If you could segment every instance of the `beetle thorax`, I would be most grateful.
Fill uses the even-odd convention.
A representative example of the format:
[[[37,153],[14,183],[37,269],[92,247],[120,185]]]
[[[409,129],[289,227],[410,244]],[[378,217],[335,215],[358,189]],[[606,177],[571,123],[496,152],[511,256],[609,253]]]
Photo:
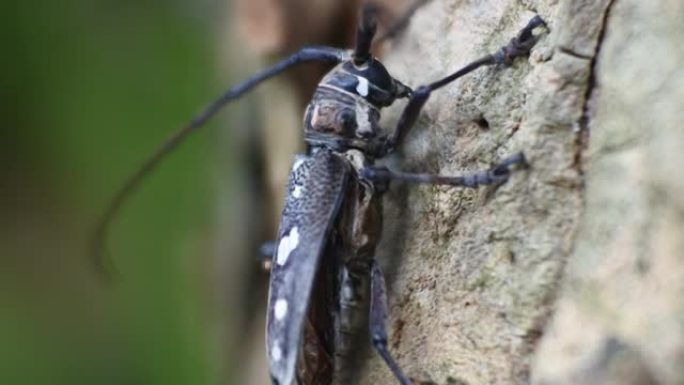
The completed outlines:
[[[321,82],[315,91],[311,101],[307,107],[304,119],[304,128],[306,136],[321,134],[350,139],[370,139],[378,135],[378,121],[380,117],[379,108],[370,103],[366,98],[369,92],[369,81],[363,77],[349,73],[340,65],[332,70]]]

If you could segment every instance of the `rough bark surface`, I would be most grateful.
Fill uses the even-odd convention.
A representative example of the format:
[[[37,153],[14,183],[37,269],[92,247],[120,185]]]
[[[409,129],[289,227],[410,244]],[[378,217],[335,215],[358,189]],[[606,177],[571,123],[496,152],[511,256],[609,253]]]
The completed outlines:
[[[484,69],[434,94],[401,155],[390,164],[409,171],[449,174],[482,168],[506,155],[523,150],[532,167],[517,174],[504,186],[473,191],[441,187],[395,187],[386,203],[386,228],[379,256],[390,278],[390,348],[408,375],[418,383],[455,384],[684,384],[684,314],[683,203],[682,152],[676,147],[684,142],[680,119],[684,106],[684,4],[680,1],[641,2],[637,0],[473,1],[434,1],[416,14],[409,28],[385,60],[393,75],[413,85],[429,82],[506,43],[536,11],[549,23],[528,60],[517,60],[512,67]],[[378,357],[370,352],[363,384],[393,384],[397,383]]]
[[[558,25],[558,5],[545,2],[490,1],[434,1],[415,15],[410,28],[385,62],[394,75],[414,86],[437,79],[506,44],[537,12],[548,22],[549,30],[540,30],[540,39],[529,58],[517,60],[511,67],[485,68],[433,94],[420,120],[394,167],[417,172],[452,174],[486,168],[498,159],[523,150],[532,168],[514,175],[508,183],[500,187],[469,190],[444,187],[399,187],[390,193],[386,210],[387,224],[380,255],[390,276],[391,348],[408,375],[420,382],[443,384],[527,384],[530,374],[530,357],[550,315],[564,267],[571,250],[583,205],[581,170],[577,158],[582,144],[581,122],[591,69],[590,60],[559,54],[554,49],[563,35]],[[377,358],[372,359],[365,384],[390,384],[395,382]],[[581,47],[592,54],[598,33],[597,26]]]
[[[545,337],[535,355],[533,382],[540,384],[683,384],[684,380],[684,206],[683,152],[680,147],[684,142],[684,3],[680,1],[643,2],[636,0],[614,0],[604,18],[605,33],[595,60],[594,82],[587,114],[587,127],[591,134],[587,151],[583,154],[586,171],[586,204],[573,252],[570,257],[563,290]]]

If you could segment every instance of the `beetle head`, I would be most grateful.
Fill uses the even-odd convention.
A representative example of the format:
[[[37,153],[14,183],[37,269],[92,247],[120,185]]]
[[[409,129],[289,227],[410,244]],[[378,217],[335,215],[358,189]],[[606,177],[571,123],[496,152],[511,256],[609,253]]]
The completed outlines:
[[[358,65],[351,61],[344,63],[341,70],[352,76],[345,79],[340,79],[343,88],[364,98],[370,103],[376,107],[381,108],[391,105],[396,99],[409,96],[412,90],[392,77],[382,63],[375,58],[371,58],[363,64]]]

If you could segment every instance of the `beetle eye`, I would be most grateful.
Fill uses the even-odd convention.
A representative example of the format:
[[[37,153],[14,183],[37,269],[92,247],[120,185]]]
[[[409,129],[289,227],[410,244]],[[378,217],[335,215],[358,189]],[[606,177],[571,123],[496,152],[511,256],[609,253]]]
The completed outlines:
[[[341,111],[338,117],[339,121],[339,124],[341,128],[341,133],[344,135],[352,135],[355,131],[357,126],[356,121],[356,117],[354,112],[348,109],[343,109],[345,110]]]

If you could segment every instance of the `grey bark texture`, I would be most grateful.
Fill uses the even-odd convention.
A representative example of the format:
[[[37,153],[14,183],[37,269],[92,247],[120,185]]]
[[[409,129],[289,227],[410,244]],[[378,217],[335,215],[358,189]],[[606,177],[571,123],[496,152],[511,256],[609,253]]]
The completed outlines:
[[[684,203],[683,152],[678,147],[684,144],[684,3],[678,0],[646,2],[637,0],[483,1],[433,1],[420,10],[384,60],[393,75],[413,86],[429,82],[504,44],[537,12],[549,23],[528,60],[518,60],[509,68],[485,68],[433,94],[401,154],[389,166],[409,171],[448,174],[484,168],[505,156],[523,150],[531,169],[516,173],[506,185],[474,191],[444,187],[393,187],[386,202],[386,226],[378,256],[390,280],[390,350],[416,384],[684,384]],[[396,384],[394,378],[375,354],[370,352],[362,384]],[[387,115],[389,127],[400,111],[399,106]]]
[[[378,257],[388,279],[390,351],[416,384],[684,384],[684,171],[684,125],[684,2],[678,0],[643,1],[639,0],[432,0],[415,14],[408,28],[385,51],[384,63],[393,75],[413,87],[431,82],[506,44],[530,18],[539,13],[549,25],[538,30],[540,39],[528,59],[517,59],[511,67],[484,68],[434,93],[401,152],[388,161],[390,168],[447,175],[486,168],[497,160],[523,150],[531,168],[515,173],[507,184],[476,190],[426,186],[393,186],[385,202],[385,227]],[[397,384],[383,362],[369,348],[361,384]],[[384,127],[393,127],[404,104],[385,112]],[[281,130],[285,120],[299,126],[299,114],[289,119],[277,119],[278,132],[292,140],[291,131]],[[264,365],[256,377],[242,383],[267,383]],[[281,173],[283,179],[291,156],[285,154]],[[279,138],[268,134],[278,148],[284,148]],[[253,344],[264,344],[259,336]]]

